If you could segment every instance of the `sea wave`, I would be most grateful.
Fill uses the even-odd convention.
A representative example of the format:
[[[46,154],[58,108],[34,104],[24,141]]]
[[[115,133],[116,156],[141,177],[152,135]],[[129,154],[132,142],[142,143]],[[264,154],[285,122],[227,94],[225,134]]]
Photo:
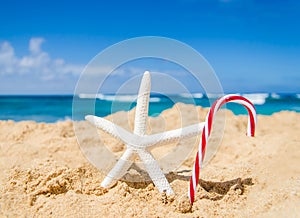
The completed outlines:
[[[138,96],[136,95],[107,95],[99,93],[100,94],[78,94],[79,98],[86,99],[96,99],[96,98],[100,100],[109,101],[127,102],[132,102],[136,101]],[[150,102],[160,102],[161,100],[161,98],[159,97],[150,97]]]
[[[161,100],[161,98],[157,97],[150,97],[150,102],[160,102]]]
[[[137,95],[103,95],[101,94],[96,97],[101,100],[111,101],[128,102],[132,102],[136,100],[137,99]]]
[[[113,101],[118,101],[131,102],[136,100],[137,99],[137,95],[107,95],[99,93],[97,94],[78,94],[79,98],[86,99],[96,99],[96,98],[100,100]]]
[[[269,96],[269,94],[267,93],[256,93],[254,94],[243,94],[243,98],[244,97],[250,100],[253,104],[257,105],[261,105],[265,104],[266,100]]]
[[[199,99],[203,98],[204,94],[203,96],[203,93],[183,93],[179,94],[180,97],[187,98],[194,98]]]
[[[276,99],[280,99],[281,97],[279,94],[275,93],[271,93],[271,98]]]
[[[224,94],[210,93],[208,93],[206,94],[207,98],[211,99],[212,97],[212,99],[217,98],[219,98],[223,96]]]
[[[95,99],[97,96],[97,94],[82,94],[84,93],[78,95],[78,97],[82,99]]]
[[[198,98],[199,99],[203,98],[204,94],[202,93],[194,93],[193,96],[194,98]]]

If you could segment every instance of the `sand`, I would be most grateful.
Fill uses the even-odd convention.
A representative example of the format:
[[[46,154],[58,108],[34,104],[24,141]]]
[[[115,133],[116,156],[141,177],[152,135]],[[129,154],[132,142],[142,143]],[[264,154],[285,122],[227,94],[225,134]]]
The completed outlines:
[[[83,154],[77,142],[73,129],[73,124],[70,120],[53,124],[38,123],[31,121],[17,122],[0,120],[0,217],[7,217],[121,217],[253,217],[300,217],[300,114],[285,111],[269,116],[258,115],[258,124],[255,138],[250,138],[245,135],[247,120],[247,116],[235,116],[230,111],[226,111],[226,122],[224,135],[215,155],[211,155],[202,171],[194,205],[190,210],[186,196],[197,143],[197,137],[179,142],[179,147],[191,145],[195,148],[180,166],[167,174],[168,179],[176,194],[172,196],[167,196],[159,192],[151,182],[140,182],[136,183],[120,181],[110,189],[101,188],[100,183],[106,174],[92,165]],[[149,119],[149,129],[151,133],[179,127],[181,122],[175,107],[163,112],[161,117]],[[124,151],[125,146],[109,136],[100,132],[104,144],[96,146],[106,146],[118,156]],[[134,110],[128,113],[120,112],[114,115],[119,124],[128,129],[132,129],[132,117]],[[193,105],[176,105],[181,108],[181,115],[188,118],[184,125],[196,122],[188,115],[195,109]],[[152,151],[155,157],[160,159],[164,153],[171,151],[173,145],[167,145]],[[197,107],[200,117],[204,121],[207,110]]]

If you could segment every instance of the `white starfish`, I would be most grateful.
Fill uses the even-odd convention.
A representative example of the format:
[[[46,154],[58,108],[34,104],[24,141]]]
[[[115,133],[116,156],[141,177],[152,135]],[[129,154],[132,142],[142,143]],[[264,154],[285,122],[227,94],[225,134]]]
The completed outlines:
[[[125,174],[132,164],[130,157],[135,153],[137,153],[144,165],[151,179],[160,192],[166,191],[166,194],[170,195],[174,193],[164,174],[160,168],[157,162],[151,154],[146,148],[152,146],[172,143],[184,138],[188,138],[199,134],[203,130],[204,123],[191,125],[187,127],[156,134],[146,135],[148,112],[150,94],[151,82],[150,74],[147,70],[143,76],[140,87],[137,102],[134,126],[134,132],[131,133],[119,126],[109,121],[99,117],[88,115],[84,118],[94,125],[115,138],[123,142],[126,146],[126,150],[113,168],[108,174],[101,184],[102,187],[110,187],[115,181],[119,179]]]

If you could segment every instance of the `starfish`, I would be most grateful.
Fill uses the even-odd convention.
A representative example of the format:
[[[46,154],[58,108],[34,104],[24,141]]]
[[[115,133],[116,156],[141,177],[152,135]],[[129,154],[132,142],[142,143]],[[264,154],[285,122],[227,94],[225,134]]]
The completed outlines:
[[[201,133],[205,123],[194,124],[186,127],[150,135],[146,135],[148,113],[151,83],[150,73],[146,71],[143,76],[139,90],[137,101],[133,133],[132,133],[117,125],[103,118],[91,115],[87,115],[85,119],[98,128],[115,138],[121,141],[127,146],[125,151],[118,161],[105,178],[101,184],[102,187],[108,188],[124,175],[133,163],[129,158],[136,152],[144,165],[146,170],[154,184],[161,193],[166,192],[167,195],[175,194],[174,193],[169,183],[154,157],[152,155],[146,148],[176,142],[179,140],[195,136]]]

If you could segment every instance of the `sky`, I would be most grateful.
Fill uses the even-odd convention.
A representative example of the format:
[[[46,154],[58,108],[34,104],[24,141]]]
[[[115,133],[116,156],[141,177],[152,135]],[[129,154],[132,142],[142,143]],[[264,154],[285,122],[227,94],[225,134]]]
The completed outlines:
[[[300,0],[219,0],[125,1],[55,1],[20,1],[12,0],[10,1],[1,1],[0,14],[0,94],[72,94],[79,77],[84,68],[99,52],[121,41],[135,37],[152,36],[161,36],[178,40],[192,47],[206,59],[214,70],[225,92],[261,92],[300,93]],[[162,72],[174,69],[159,61],[153,61],[150,65],[156,72]],[[144,69],[144,63],[129,67],[137,72],[152,69]],[[122,75],[112,77],[111,83],[118,84],[126,78]],[[190,79],[186,77],[187,88],[193,91],[197,91]]]

